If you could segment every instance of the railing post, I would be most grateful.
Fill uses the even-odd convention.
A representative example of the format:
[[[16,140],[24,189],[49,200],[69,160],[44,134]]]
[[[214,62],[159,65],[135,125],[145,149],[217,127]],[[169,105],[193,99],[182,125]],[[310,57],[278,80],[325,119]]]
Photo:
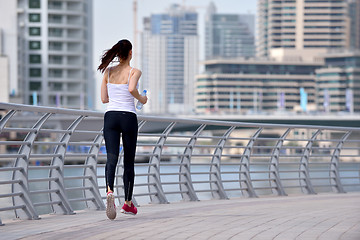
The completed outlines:
[[[119,160],[116,169],[116,174],[114,175],[118,175],[121,177],[117,177],[115,178],[116,182],[116,185],[118,185],[118,187],[115,187],[117,195],[118,196],[119,196],[124,193],[123,179],[123,175],[124,167],[123,169],[124,159],[123,152],[123,148],[121,148],[121,150],[119,154],[120,159]],[[138,123],[138,132],[140,132],[140,129],[145,125],[146,121],[143,120]],[[136,206],[138,206],[137,202],[134,196],[133,195],[132,200],[133,204]],[[122,202],[120,197],[118,197],[119,204],[122,205]],[[125,202],[125,197],[124,200],[123,202]]]
[[[339,156],[342,148],[347,138],[351,135],[352,131],[348,131],[350,132],[345,133],[341,140],[340,141],[337,145],[336,150],[335,148],[331,159],[330,174],[330,183],[332,187],[333,191],[335,191],[339,193],[345,193],[345,191],[342,185],[340,177],[339,168]]]
[[[92,168],[86,167],[84,169],[84,176],[90,176],[90,178],[88,179],[84,179],[83,182],[83,186],[86,187],[90,187],[90,189],[85,189],[84,194],[85,198],[92,196],[94,200],[90,202],[86,202],[87,206],[90,208],[94,208],[98,210],[104,210],[105,208],[104,202],[102,200],[97,181],[97,160],[102,141],[103,141],[103,134],[99,134],[95,137],[94,141],[94,145],[92,145],[88,153],[93,155],[86,158],[85,165],[90,165],[91,167]]]
[[[152,155],[149,162],[150,164],[148,171],[149,174],[148,179],[149,186],[148,187],[150,193],[155,191],[158,193],[155,195],[150,194],[150,198],[152,203],[168,203],[168,200],[167,200],[164,192],[162,187],[160,175],[160,163],[162,150],[168,136],[174,126],[175,126],[176,122],[171,122],[164,131],[158,141],[156,146],[153,151],[153,157]]]
[[[19,157],[15,160],[14,167],[21,167],[21,170],[14,170],[12,178],[14,180],[21,180],[20,184],[12,184],[12,193],[19,192],[23,192],[22,196],[17,196],[13,197],[13,205],[15,206],[19,205],[24,204],[26,207],[24,211],[15,210],[16,216],[22,218],[26,216],[30,219],[39,219],[38,215],[32,202],[30,198],[28,182],[28,173],[29,159],[33,144],[41,128],[46,121],[53,113],[46,113],[38,120],[32,128],[36,130],[35,132],[29,132],[25,138],[24,141],[29,143],[20,147],[18,154],[24,154],[26,157]],[[22,213],[25,212],[25,214]]]
[[[301,188],[307,192],[309,194],[316,194],[316,193],[313,188],[310,178],[309,169],[308,164],[309,166],[309,159],[312,148],[313,143],[318,135],[322,132],[319,128],[313,135],[311,139],[308,142],[306,146],[302,157],[300,161],[299,178]],[[302,184],[304,183],[305,185]]]
[[[6,124],[16,112],[16,110],[10,110],[2,119],[1,117],[0,124],[0,134],[1,132],[4,128]]]
[[[191,158],[194,146],[196,142],[198,137],[203,130],[206,126],[206,124],[202,124],[194,133],[192,137],[189,141],[186,148],[185,148],[183,157],[181,158],[180,165],[180,171],[178,171],[182,174],[179,176],[180,187],[182,198],[183,200],[198,201],[198,198],[194,189],[192,181],[190,168],[191,166]]]
[[[278,195],[282,196],[286,196],[287,195],[285,192],[281,182],[278,166],[279,164],[279,160],[280,150],[283,145],[284,141],[289,133],[292,129],[290,128],[285,131],[285,132],[278,141],[272,153],[269,169],[270,170],[269,177],[269,181],[271,186],[274,187]],[[273,193],[274,192],[274,188],[272,188]]]
[[[223,136],[223,137],[218,143],[217,147],[215,148],[213,157],[211,162],[210,173],[210,186],[212,191],[212,195],[214,198],[223,199],[228,199],[228,197],[224,189],[221,178],[221,170],[220,172],[221,159],[223,148],[228,138],[232,132],[232,131],[237,127],[233,126],[227,130]]]
[[[74,214],[72,208],[68,199],[66,195],[64,184],[64,161],[66,150],[72,134],[75,130],[78,125],[86,116],[79,116],[67,129],[69,132],[63,135],[60,141],[61,145],[57,146],[54,153],[56,154],[60,154],[60,158],[58,155],[52,159],[51,166],[56,166],[56,169],[51,169],[49,173],[49,177],[57,178],[57,181],[49,181],[49,190],[55,189],[59,191],[50,193],[50,201],[61,201],[60,205],[54,204],[56,205],[51,205],[55,213],[60,212],[64,214]]]
[[[260,134],[263,129],[264,128],[259,128],[251,138],[248,143],[245,149],[242,157],[240,161],[240,171],[239,175],[240,185],[241,187],[247,189],[244,191],[242,191],[244,195],[246,195],[250,197],[257,197],[257,196],[254,190],[251,179],[249,170],[250,166],[250,157],[253,146],[256,140]],[[244,181],[242,181],[242,174],[244,177]]]

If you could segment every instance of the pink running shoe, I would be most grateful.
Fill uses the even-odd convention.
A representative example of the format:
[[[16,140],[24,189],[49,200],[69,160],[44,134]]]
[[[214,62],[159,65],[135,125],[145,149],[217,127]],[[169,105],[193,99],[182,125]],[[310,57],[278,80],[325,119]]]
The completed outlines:
[[[115,198],[112,192],[108,192],[107,195],[107,200],[106,213],[107,217],[111,220],[114,220],[116,217],[116,213]]]
[[[131,207],[129,207],[125,202],[121,210],[121,213],[128,214],[136,215],[137,213],[137,208],[133,205],[135,204],[131,203]]]

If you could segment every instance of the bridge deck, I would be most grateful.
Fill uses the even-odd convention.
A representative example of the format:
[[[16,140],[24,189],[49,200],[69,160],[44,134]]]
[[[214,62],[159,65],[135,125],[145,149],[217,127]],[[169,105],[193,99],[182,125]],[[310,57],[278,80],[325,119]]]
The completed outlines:
[[[41,220],[4,220],[5,226],[0,227],[0,239],[139,239],[278,239],[324,239],[328,240],[337,239],[356,240],[360,239],[360,193],[348,193],[346,194],[327,194],[278,197],[264,197],[256,199],[240,198],[228,200],[215,200],[195,202],[185,202],[162,205],[146,205],[139,207],[139,214],[135,216],[129,216],[118,213],[118,217],[113,222],[107,219],[104,211],[79,211],[74,215],[44,215]]]

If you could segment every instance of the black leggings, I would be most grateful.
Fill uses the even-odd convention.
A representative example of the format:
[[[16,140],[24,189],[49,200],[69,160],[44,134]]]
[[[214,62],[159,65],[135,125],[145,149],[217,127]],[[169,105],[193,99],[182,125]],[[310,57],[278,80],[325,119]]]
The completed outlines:
[[[109,187],[113,192],[115,173],[119,155],[120,141],[120,136],[122,136],[124,155],[124,170],[123,177],[125,197],[125,201],[131,201],[132,197],[135,173],[134,168],[134,163],[136,148],[138,129],[137,117],[135,113],[120,111],[109,111],[105,113],[104,120],[104,129],[103,129],[107,154],[107,160],[105,168],[106,190],[107,192]]]

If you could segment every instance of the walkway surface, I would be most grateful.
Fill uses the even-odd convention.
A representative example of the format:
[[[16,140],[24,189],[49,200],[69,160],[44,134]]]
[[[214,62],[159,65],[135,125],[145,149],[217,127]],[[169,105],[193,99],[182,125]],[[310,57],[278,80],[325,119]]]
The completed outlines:
[[[119,213],[117,218],[113,221],[107,219],[104,211],[79,211],[74,215],[43,215],[41,220],[4,220],[5,226],[0,227],[0,239],[91,239],[225,239],[287,239],[320,239],[329,240],[333,239],[360,240],[360,193],[348,193],[346,194],[325,194],[279,197],[273,196],[254,199],[244,198],[239,198],[228,200],[211,200],[207,201],[174,203],[162,205],[146,205],[139,207],[139,214],[135,216],[123,215]]]

